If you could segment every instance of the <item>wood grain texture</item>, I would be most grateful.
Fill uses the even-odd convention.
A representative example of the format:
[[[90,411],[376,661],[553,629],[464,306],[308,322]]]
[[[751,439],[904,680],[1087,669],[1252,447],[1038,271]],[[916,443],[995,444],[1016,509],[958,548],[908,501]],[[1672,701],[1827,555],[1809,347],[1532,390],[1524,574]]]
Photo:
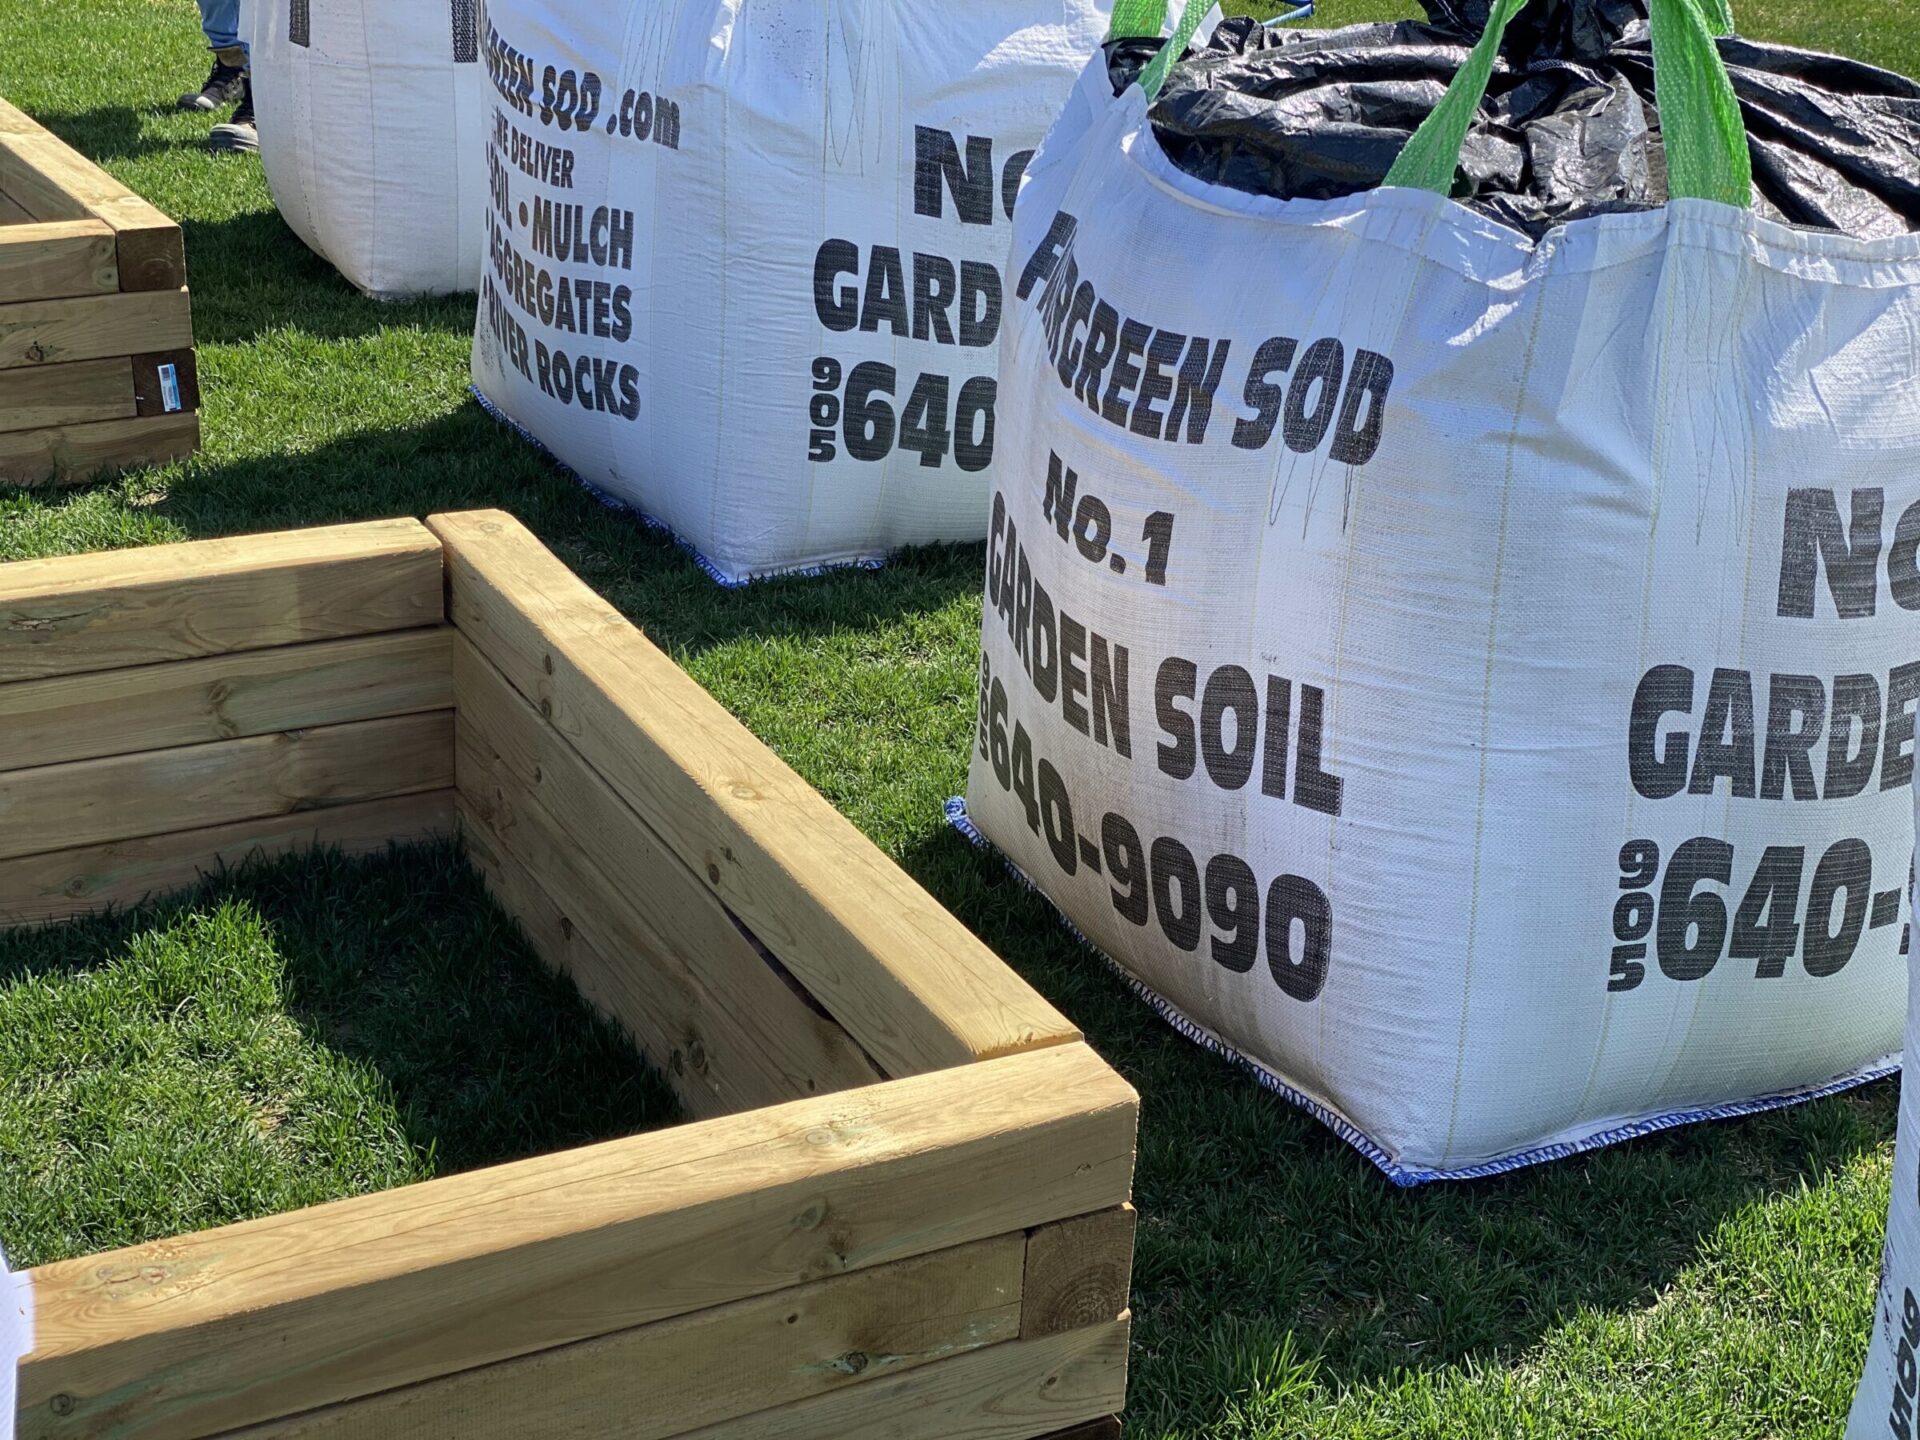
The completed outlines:
[[[115,229],[117,262],[123,292],[168,291],[187,286],[188,278],[182,231],[174,221],[136,195],[90,205],[89,213],[108,222]]]
[[[114,231],[101,220],[7,223],[0,214],[0,313],[16,302],[116,293],[119,282]],[[0,209],[4,209],[5,199],[0,196]]]
[[[716,1071],[710,1062],[714,1044],[705,1030],[706,1000],[685,975],[662,969],[637,982],[633,976],[645,961],[631,954],[602,950],[543,888],[530,870],[486,825],[470,804],[456,792],[457,812],[466,858],[480,871],[497,903],[516,920],[542,961],[569,977],[591,1005],[625,1029],[637,1048],[654,1062],[692,1119],[708,1119],[756,1108],[759,1076],[735,1066]],[[550,872],[558,857],[546,857]]]
[[[0,189],[29,216],[38,221],[82,220],[92,218],[87,200],[70,186],[79,179],[75,165],[88,163],[46,131],[33,134],[17,127],[13,118],[22,116],[14,110],[11,117],[0,111]],[[63,157],[54,148],[67,151]]]
[[[490,664],[462,638],[454,646],[455,690],[459,709],[456,784],[480,827],[531,871],[540,885],[617,971],[582,987],[618,1001],[612,1016],[637,1036],[646,1019],[672,1017],[676,1041],[670,1052],[652,1052],[655,1062],[673,1073],[673,1053],[684,1055],[702,1083],[717,1088],[721,1081],[748,1106],[873,1083],[884,1077],[843,1030],[813,1006],[770,966],[715,897]]]
[[[226,1440],[524,1440],[666,1440],[696,1427],[845,1390],[1018,1337],[1020,1237],[1001,1237],[697,1312],[235,1433]]]
[[[21,224],[34,223],[34,217],[22,206],[4,193],[0,191],[0,226],[12,226]]]
[[[418,792],[449,788],[453,782],[453,713],[441,711],[0,772],[0,859],[9,859]]]
[[[1136,1103],[1132,1091],[1085,1045],[1069,1044],[553,1155],[34,1270],[37,1347],[20,1366],[19,1440],[113,1435],[119,1440],[191,1440],[505,1359],[1118,1205],[1131,1190]],[[1107,1382],[1082,1410],[1024,1434],[1115,1409],[1118,1397]]]
[[[417,520],[394,520],[0,564],[0,683],[429,625],[444,618],[440,545]]]
[[[112,227],[116,238],[116,256],[122,291],[173,290],[187,284],[179,225],[16,108],[0,99],[0,188],[37,219],[46,221],[95,218]]]
[[[0,685],[0,771],[55,764],[450,708],[454,704],[451,665],[453,628],[443,626]]]
[[[775,955],[887,1073],[906,1074],[1073,1040],[1074,1028],[631,625],[569,572],[510,516],[498,511],[436,516],[428,521],[447,547],[453,618],[464,634]]]
[[[1121,1440],[1123,1425],[1118,1415],[1104,1417],[1043,1436],[1039,1440]]]
[[[1028,1238],[1023,1295],[1022,1338],[1031,1339],[1110,1321],[1128,1309],[1136,1223],[1135,1209],[1129,1204],[1035,1229]]]
[[[697,968],[679,962],[646,917],[646,902],[619,899],[605,872],[530,795],[498,789],[498,777],[480,777],[483,764],[469,744],[456,748],[456,776],[467,785],[460,793],[460,813],[472,853],[485,873],[501,872],[500,899],[516,918],[551,907],[566,945],[541,944],[535,924],[528,927],[543,958],[572,978],[590,1003],[630,1033],[639,1049],[660,1068],[694,1116],[732,1114],[812,1093],[829,1093],[883,1078],[855,1053],[837,1047],[830,1021],[814,1015],[793,992],[753,982],[747,995],[761,1007],[748,1025],[739,1020],[744,1005],[719,1002]],[[755,1038],[782,1031],[773,1058],[755,1053]],[[504,814],[511,814],[511,840],[493,827]],[[509,864],[522,873],[521,884],[505,871]],[[529,883],[538,895],[520,898]]]
[[[0,375],[9,370],[155,352],[192,349],[193,341],[189,295],[183,287],[171,290],[82,296],[64,299],[26,300],[0,306]]]
[[[271,858],[319,845],[332,846],[352,855],[382,851],[390,842],[448,837],[453,831],[453,792],[444,790],[240,822],[0,862],[0,927],[64,920],[110,907],[124,907],[191,886],[201,879],[256,857]]]
[[[131,361],[124,357],[23,369],[0,369],[0,434],[80,424],[87,422],[132,418],[135,414]]]
[[[188,456],[199,447],[200,429],[198,414],[182,413],[163,417],[108,420],[28,431],[0,432],[0,487],[50,482],[64,484],[80,483],[105,471],[159,463]]]
[[[1100,1327],[990,1347],[877,1382],[688,1432],[681,1440],[1026,1440],[1114,1412],[1124,1404],[1129,1323],[1124,1317]]]
[[[136,411],[140,416],[156,416],[200,409],[201,399],[195,352],[191,348],[131,355]],[[170,398],[163,369],[172,366],[173,392]]]

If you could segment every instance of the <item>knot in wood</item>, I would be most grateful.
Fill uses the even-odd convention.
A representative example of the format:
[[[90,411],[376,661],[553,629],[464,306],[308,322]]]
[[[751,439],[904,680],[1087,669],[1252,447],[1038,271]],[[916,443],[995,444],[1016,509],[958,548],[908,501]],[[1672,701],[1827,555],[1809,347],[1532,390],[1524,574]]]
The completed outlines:
[[[822,1197],[810,1203],[794,1220],[794,1228],[801,1230],[810,1230],[818,1227],[826,1218],[828,1211],[827,1201]]]

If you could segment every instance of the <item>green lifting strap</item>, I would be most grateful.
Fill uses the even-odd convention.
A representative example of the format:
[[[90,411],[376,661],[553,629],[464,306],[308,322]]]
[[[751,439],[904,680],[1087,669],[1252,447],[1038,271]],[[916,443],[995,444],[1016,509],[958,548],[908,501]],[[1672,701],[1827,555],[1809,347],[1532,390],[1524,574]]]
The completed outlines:
[[[1733,29],[1729,0],[1651,0],[1655,87],[1672,197],[1709,199],[1744,209],[1752,202],[1751,160],[1738,101],[1713,37]],[[1439,103],[1411,138],[1386,176],[1385,184],[1451,194],[1462,148],[1485,93],[1506,27],[1528,0],[1499,0],[1483,35]]]
[[[1123,39],[1159,36],[1163,30],[1168,0],[1116,0],[1111,13],[1110,26],[1106,37],[1109,42]]]
[[[1200,22],[1212,7],[1216,0],[1187,0],[1173,34],[1140,74],[1139,82],[1149,101],[1156,97],[1164,86],[1171,64],[1184,53]]]

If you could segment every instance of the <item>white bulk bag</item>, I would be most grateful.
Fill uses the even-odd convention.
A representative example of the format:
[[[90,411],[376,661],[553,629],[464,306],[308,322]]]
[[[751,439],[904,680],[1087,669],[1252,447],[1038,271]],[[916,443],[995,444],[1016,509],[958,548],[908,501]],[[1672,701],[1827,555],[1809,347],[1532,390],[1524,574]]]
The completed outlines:
[[[1847,1428],[1847,1440],[1910,1440],[1920,1433],[1920,1086],[1903,1073],[1887,1235],[1866,1366]],[[1910,985],[1906,1037],[1908,1052],[1920,1041],[1920,985]],[[1920,890],[1909,915],[1920,918]]]
[[[12,1440],[17,1404],[18,1364],[34,1347],[34,1309],[30,1276],[26,1273],[9,1273],[4,1250],[0,1248],[0,1440]]]
[[[477,0],[396,0],[256,0],[250,49],[263,164],[277,207],[299,237],[359,288],[383,300],[474,289],[479,279],[488,191],[480,131],[488,116],[486,75],[480,60]]]
[[[493,85],[482,143],[495,188],[472,365],[478,393],[597,489],[676,532],[721,580],[876,559],[903,545],[985,535],[986,469],[997,445],[995,374],[1011,207],[1022,170],[1105,26],[1099,0],[976,0],[955,6],[894,0],[640,0],[590,7],[543,0],[493,0],[483,38]]]
[[[1173,165],[1153,136],[1139,84],[1116,98],[1097,56],[1025,178],[1009,264],[975,751],[961,823],[985,834],[1186,1033],[1242,1059],[1405,1183],[1482,1174],[1696,1119],[1783,1103],[1887,1072],[1900,1054],[1915,715],[1920,673],[1920,237],[1872,242],[1784,227],[1705,193],[1748,194],[1744,141],[1698,119],[1721,101],[1659,73],[1676,200],[1663,210],[1579,220],[1533,243],[1431,190],[1398,184],[1344,199],[1279,201],[1201,182]],[[1726,78],[1691,2],[1655,0],[1656,64],[1691,45],[1699,75]],[[1441,111],[1407,151],[1444,192],[1477,90],[1431,165]]]

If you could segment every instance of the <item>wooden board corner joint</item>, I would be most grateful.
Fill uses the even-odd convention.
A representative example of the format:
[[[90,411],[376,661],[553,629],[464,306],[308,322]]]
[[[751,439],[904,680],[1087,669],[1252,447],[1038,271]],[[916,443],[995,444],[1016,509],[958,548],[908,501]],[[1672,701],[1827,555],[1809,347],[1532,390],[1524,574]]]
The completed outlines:
[[[1137,1215],[1131,1204],[1122,1205],[1036,1228],[1029,1232],[1023,1287],[1022,1339],[1032,1339],[1107,1322],[1127,1311]]]
[[[183,235],[180,228],[155,210],[153,215],[137,223],[116,226],[116,254],[121,291],[125,293],[181,289],[188,284]]]

